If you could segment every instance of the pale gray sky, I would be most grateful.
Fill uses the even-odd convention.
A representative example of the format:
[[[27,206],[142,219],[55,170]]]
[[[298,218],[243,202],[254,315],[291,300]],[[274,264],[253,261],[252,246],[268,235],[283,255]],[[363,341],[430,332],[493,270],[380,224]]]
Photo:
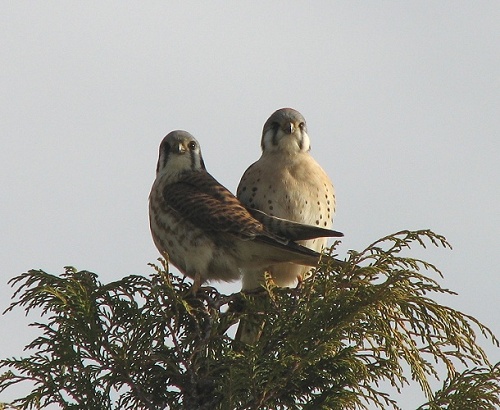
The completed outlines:
[[[331,177],[337,189],[338,209],[334,227],[346,234],[339,253],[362,248],[381,236],[403,229],[430,228],[446,236],[455,249],[414,253],[440,266],[446,277],[439,282],[460,294],[443,301],[478,318],[500,335],[499,310],[500,186],[500,4],[496,1],[362,1],[128,2],[2,2],[0,17],[0,131],[1,145],[0,310],[7,307],[13,290],[5,284],[11,278],[33,267],[60,274],[66,264],[93,271],[106,283],[130,274],[151,274],[148,264],[159,256],[150,238],[147,214],[147,199],[154,176],[159,142],[168,131],[180,128],[189,131],[199,139],[209,172],[233,192],[245,168],[259,157],[262,124],[275,109],[290,105],[307,118],[313,154]],[[18,355],[36,333],[25,325],[29,322],[19,310],[0,318],[0,356]],[[404,408],[415,408],[422,401],[413,388],[401,396]],[[500,361],[500,351],[483,342],[493,361]],[[226,292],[239,290],[237,284],[219,287]],[[0,401],[13,398],[6,393]]]

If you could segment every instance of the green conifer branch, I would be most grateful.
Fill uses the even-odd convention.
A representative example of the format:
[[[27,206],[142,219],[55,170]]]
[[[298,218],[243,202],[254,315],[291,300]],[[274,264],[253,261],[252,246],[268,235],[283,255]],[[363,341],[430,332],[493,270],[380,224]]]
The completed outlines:
[[[333,264],[329,258],[297,289],[276,288],[269,280],[262,296],[241,294],[223,295],[213,288],[204,288],[194,297],[188,282],[169,272],[166,261],[154,266],[151,277],[131,276],[103,285],[96,274],[67,267],[61,276],[52,275],[40,270],[31,270],[10,280],[15,289],[14,300],[6,312],[21,308],[28,314],[41,314],[42,319],[32,324],[41,334],[30,343],[25,357],[0,360],[4,372],[0,377],[0,392],[27,381],[31,390],[5,408],[31,409],[44,408],[53,403],[65,409],[363,409],[370,405],[382,409],[397,408],[396,398],[380,390],[379,383],[386,382],[401,390],[413,380],[419,384],[429,401],[417,410],[473,408],[493,409],[499,402],[499,366],[492,366],[477,340],[477,331],[498,347],[498,341],[489,329],[473,317],[436,302],[433,298],[436,294],[455,294],[439,285],[440,271],[431,263],[402,255],[413,245],[450,247],[445,238],[428,230],[399,232],[374,242],[361,252],[350,251],[346,263]],[[241,317],[265,319],[261,337],[255,345],[249,346],[233,341],[231,328]],[[432,393],[429,381],[444,374],[446,380],[441,390]]]

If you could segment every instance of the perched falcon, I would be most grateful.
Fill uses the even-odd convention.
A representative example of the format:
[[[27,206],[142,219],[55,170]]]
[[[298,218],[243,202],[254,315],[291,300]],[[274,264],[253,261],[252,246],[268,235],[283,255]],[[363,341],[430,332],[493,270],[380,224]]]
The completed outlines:
[[[282,108],[273,113],[264,124],[261,142],[262,154],[259,160],[250,166],[244,174],[237,189],[237,196],[242,203],[249,208],[254,208],[274,216],[327,229],[331,229],[336,204],[334,187],[327,174],[310,154],[310,142],[304,117],[296,110],[289,108]],[[301,280],[309,268],[304,266],[290,263],[282,263],[271,266],[268,270],[277,286],[290,286]],[[264,271],[252,269],[243,272],[243,290],[257,288],[262,283]],[[301,245],[319,252],[326,245],[327,237],[298,241]]]
[[[316,226],[310,226],[275,218],[258,211],[249,212],[234,195],[216,181],[206,170],[198,141],[186,131],[172,131],[161,142],[155,180],[149,198],[149,213],[151,233],[155,244],[161,254],[186,275],[194,279],[193,292],[197,290],[202,283],[208,280],[232,281],[240,277],[242,269],[264,270],[270,265],[283,262],[291,262],[302,265],[313,266],[317,264],[320,254],[295,243],[294,241],[325,236],[338,236],[340,233]]]

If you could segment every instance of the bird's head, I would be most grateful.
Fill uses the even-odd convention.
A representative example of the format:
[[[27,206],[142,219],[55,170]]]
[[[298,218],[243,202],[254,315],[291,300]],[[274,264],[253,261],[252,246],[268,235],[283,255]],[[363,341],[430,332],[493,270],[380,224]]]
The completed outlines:
[[[310,140],[307,131],[306,122],[303,116],[297,111],[291,108],[283,108],[274,112],[264,124],[261,143],[263,153],[272,152],[285,152],[291,154],[301,152],[308,152],[310,149]]]
[[[181,130],[177,130],[171,132],[165,136],[160,145],[159,151],[159,155],[156,172],[157,176],[161,174],[167,174],[173,178],[185,172],[204,170],[206,169],[203,160],[199,143],[190,133]]]

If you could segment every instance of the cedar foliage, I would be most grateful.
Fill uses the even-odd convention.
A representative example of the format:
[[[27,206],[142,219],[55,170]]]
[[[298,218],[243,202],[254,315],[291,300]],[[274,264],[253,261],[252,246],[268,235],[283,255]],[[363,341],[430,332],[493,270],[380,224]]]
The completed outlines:
[[[416,410],[457,409],[496,409],[500,404],[500,368],[491,364],[477,341],[477,331],[498,347],[498,341],[488,328],[471,316],[437,303],[431,296],[441,293],[454,294],[429,276],[440,276],[441,272],[431,263],[401,255],[413,244],[450,247],[445,238],[428,230],[399,232],[376,241],[360,252],[350,251],[346,263],[321,264],[298,289],[275,288],[268,280],[264,297],[241,294],[223,295],[213,288],[204,288],[195,296],[191,295],[189,282],[169,272],[167,262],[160,261],[150,278],[132,275],[108,284],[100,283],[97,274],[68,267],[61,276],[53,275],[40,270],[31,270],[12,279],[11,284],[16,287],[14,301],[6,311],[21,308],[27,313],[40,311],[44,320],[32,324],[42,333],[27,346],[27,357],[1,359],[0,392],[15,384],[29,381],[32,390],[10,404],[0,404],[0,409],[39,409],[55,403],[64,409],[336,409],[398,408],[395,399],[379,389],[379,383],[388,382],[399,390],[412,381],[418,383],[429,401]],[[233,341],[229,328],[243,318],[265,318],[265,324],[259,341],[252,347]],[[428,381],[440,375],[439,369],[445,369],[445,382],[440,390],[432,392]]]

